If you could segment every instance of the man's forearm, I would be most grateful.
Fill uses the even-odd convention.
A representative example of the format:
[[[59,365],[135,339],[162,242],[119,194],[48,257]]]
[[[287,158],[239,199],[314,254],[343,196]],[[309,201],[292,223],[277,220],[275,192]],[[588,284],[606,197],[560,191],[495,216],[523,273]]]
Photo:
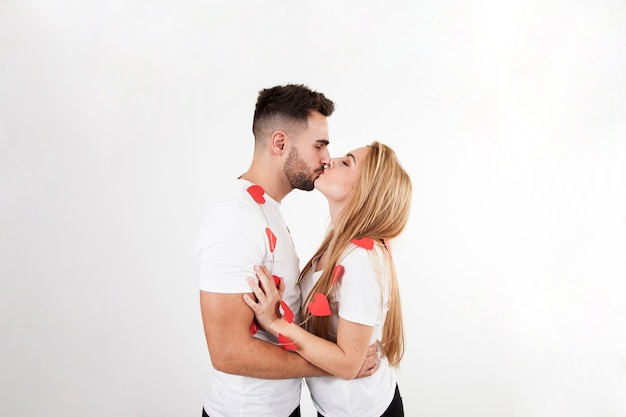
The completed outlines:
[[[213,360],[214,367],[221,372],[264,379],[284,379],[319,376],[325,376],[330,375],[304,359],[296,353],[285,350],[280,347],[253,337],[243,348],[233,352],[223,352]]]
[[[267,379],[285,379],[327,375],[325,372],[306,361],[296,353],[287,351],[276,345],[256,338],[251,335],[249,329],[250,324],[254,318],[252,310],[244,302],[241,294],[223,294],[200,291],[201,308],[207,344],[213,367],[219,371],[231,374]]]

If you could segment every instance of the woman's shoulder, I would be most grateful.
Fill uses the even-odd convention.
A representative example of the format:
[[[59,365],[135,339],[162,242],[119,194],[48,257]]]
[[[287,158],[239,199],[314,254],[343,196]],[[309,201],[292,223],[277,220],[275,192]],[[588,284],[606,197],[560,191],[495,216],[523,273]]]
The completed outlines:
[[[382,242],[378,242],[373,239],[368,238],[364,239],[356,239],[351,242],[344,252],[339,263],[345,266],[349,265],[356,266],[360,268],[366,268],[374,263],[378,263],[382,258],[384,247]]]
[[[369,238],[362,238],[358,239],[353,239],[348,246],[344,253],[344,257],[353,256],[361,257],[381,254],[384,247],[383,242],[375,239]]]

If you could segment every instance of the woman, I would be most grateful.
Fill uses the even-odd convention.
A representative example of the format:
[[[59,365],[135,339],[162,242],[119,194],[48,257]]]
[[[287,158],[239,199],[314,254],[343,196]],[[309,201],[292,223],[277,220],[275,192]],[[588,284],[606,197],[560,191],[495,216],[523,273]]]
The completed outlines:
[[[388,242],[400,234],[408,221],[412,189],[410,178],[398,161],[393,150],[384,144],[374,142],[368,146],[354,150],[343,157],[334,159],[315,183],[315,187],[326,197],[330,208],[331,226],[318,250],[301,272],[300,284],[305,301],[302,313],[303,321],[300,325],[292,321],[293,314],[280,301],[280,289],[271,284],[276,282],[265,267],[256,268],[258,280],[250,278],[249,283],[258,301],[246,295],[244,299],[253,310],[260,325],[277,336],[283,347],[294,351],[335,377],[306,378],[319,417],[358,416],[403,416],[403,406],[397,385],[395,369],[403,356],[403,329],[400,300],[394,265]],[[379,368],[371,377],[354,379],[364,359],[369,344],[378,343],[381,353]]]

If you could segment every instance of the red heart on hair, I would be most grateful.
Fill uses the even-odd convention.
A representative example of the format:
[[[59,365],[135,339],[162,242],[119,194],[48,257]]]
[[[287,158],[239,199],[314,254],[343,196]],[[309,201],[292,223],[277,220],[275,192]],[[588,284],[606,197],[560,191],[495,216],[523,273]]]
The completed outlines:
[[[247,192],[251,195],[255,202],[260,203],[258,204],[263,204],[265,203],[264,194],[264,189],[258,185],[254,184],[247,188]]]
[[[343,265],[336,265],[333,271],[332,282],[331,286],[335,285],[337,281],[341,281],[345,271],[345,269]]]
[[[325,295],[321,293],[317,293],[311,303],[309,303],[308,308],[311,314],[315,316],[330,316],[331,312],[328,300]]]
[[[274,252],[276,245],[277,238],[269,228],[267,228],[265,229],[268,239],[270,252]]]
[[[278,338],[279,343],[283,349],[291,351],[297,351],[297,348],[293,341],[287,337],[279,333]]]
[[[282,300],[280,302],[280,306],[281,306],[283,310],[283,314],[285,318],[288,323],[292,323],[294,318],[294,314],[293,313],[289,306]]]
[[[353,239],[351,242],[357,246],[361,247],[368,250],[372,250],[374,246],[374,240],[366,237],[367,238],[357,239]]]

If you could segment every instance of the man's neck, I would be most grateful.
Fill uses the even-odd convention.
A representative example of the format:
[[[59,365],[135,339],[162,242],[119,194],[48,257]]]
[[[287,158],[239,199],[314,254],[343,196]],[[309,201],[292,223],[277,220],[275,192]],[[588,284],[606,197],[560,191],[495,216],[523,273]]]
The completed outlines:
[[[277,175],[269,175],[266,173],[260,173],[255,171],[252,167],[238,178],[246,180],[262,187],[267,195],[268,195],[277,202],[281,202],[282,200],[292,189],[284,186],[277,181]]]

